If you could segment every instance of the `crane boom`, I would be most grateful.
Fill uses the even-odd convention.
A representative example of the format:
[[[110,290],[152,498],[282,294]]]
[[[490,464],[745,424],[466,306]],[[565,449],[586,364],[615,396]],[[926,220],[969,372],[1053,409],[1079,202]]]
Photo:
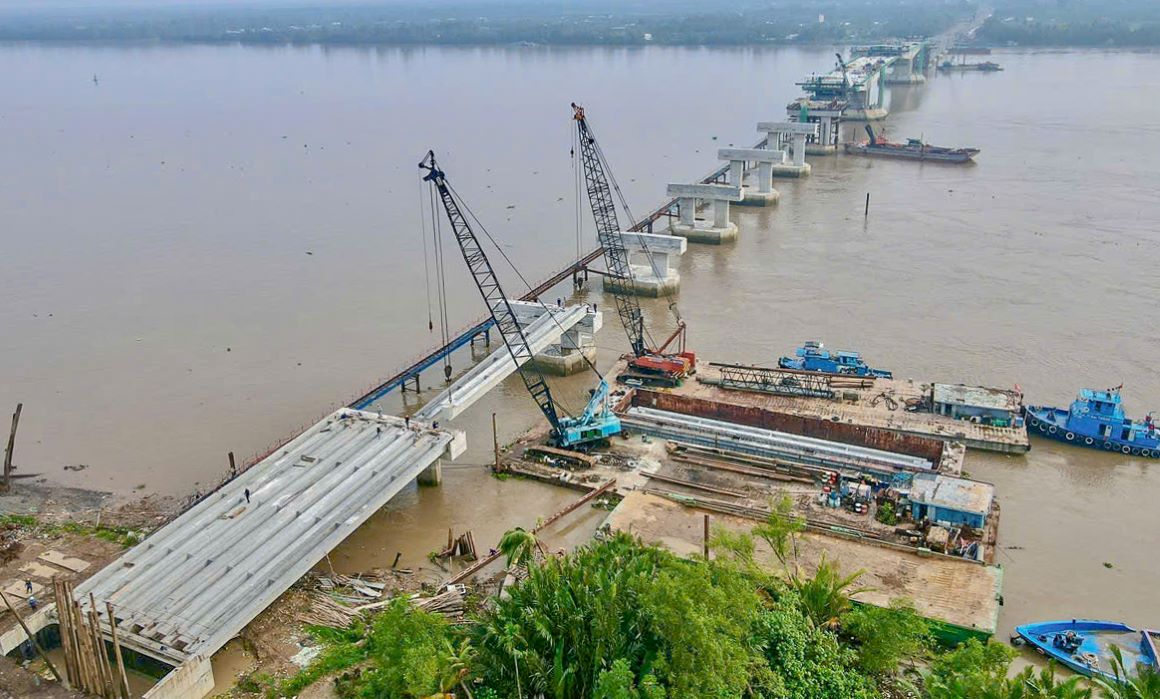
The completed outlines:
[[[632,288],[632,272],[616,213],[611,184],[615,184],[609,174],[606,162],[581,106],[572,103],[573,117],[576,122],[587,192],[607,270],[620,283],[610,290],[632,349],[632,354],[625,371],[618,379],[627,383],[676,386],[695,369],[695,355],[685,352],[684,344],[686,325],[673,301],[668,305],[676,318],[677,328],[659,348],[646,346],[643,314]],[[678,353],[665,354],[674,341],[678,341]]]
[[[574,447],[606,439],[621,432],[620,418],[607,409],[609,387],[603,376],[580,417],[560,416],[545,378],[532,364],[533,352],[521,325],[489,261],[435,159],[431,150],[418,165],[425,173],[422,179],[433,184],[438,193],[463,257],[483,298],[495,325],[514,361],[524,385],[551,426],[553,442],[564,447]]]
[[[608,273],[619,281],[622,287],[632,288],[632,274],[627,253],[623,241],[610,185],[595,138],[592,134],[582,107],[572,102],[577,127],[587,192],[592,212],[595,220],[598,239],[602,247]],[[643,313],[634,295],[617,292],[614,296],[617,311],[627,335],[634,356],[639,357],[647,353],[644,337],[644,326]]]
[[[531,347],[511,305],[487,257],[448,186],[443,172],[436,163],[433,151],[429,151],[418,167],[428,172],[422,178],[435,186],[465,261],[488,308],[493,320],[516,364],[523,383],[549,422],[554,433],[560,433],[561,421],[549,388],[542,375],[530,367],[530,361],[533,357]]]

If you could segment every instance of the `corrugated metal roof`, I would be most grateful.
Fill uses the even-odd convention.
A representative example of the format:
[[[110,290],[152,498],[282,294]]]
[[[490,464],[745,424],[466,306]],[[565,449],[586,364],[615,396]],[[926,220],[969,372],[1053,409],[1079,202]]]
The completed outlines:
[[[986,516],[989,512],[995,495],[995,487],[988,483],[938,474],[929,474],[919,473],[914,476],[909,496],[911,501],[942,508]]]
[[[958,405],[1014,412],[1018,412],[1020,405],[1020,396],[1016,391],[978,386],[974,386],[943,384],[935,383],[933,390],[933,399],[936,404]]]

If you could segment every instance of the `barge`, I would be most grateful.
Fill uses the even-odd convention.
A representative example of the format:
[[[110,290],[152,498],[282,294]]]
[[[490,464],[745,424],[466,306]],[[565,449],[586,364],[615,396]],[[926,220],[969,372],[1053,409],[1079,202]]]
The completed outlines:
[[[853,155],[962,164],[969,162],[981,151],[976,148],[953,148],[934,146],[925,143],[920,139],[908,139],[905,144],[888,142],[876,135],[871,127],[867,124],[866,129],[871,139],[865,143],[846,143],[844,147],[846,153]]]

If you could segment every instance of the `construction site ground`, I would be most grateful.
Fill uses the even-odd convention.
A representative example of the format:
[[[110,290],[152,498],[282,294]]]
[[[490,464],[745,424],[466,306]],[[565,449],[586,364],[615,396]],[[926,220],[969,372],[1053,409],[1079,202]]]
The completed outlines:
[[[820,534],[805,533],[798,536],[798,563],[802,576],[812,576],[823,556],[839,563],[843,572],[864,571],[857,584],[873,589],[855,595],[857,601],[884,606],[897,598],[907,598],[913,601],[918,612],[925,617],[992,634],[997,622],[1001,577],[1001,569],[943,556],[926,556]],[[630,533],[647,542],[659,544],[682,556],[700,555],[703,549],[704,511],[643,492],[627,494],[605,522],[613,529]],[[711,525],[737,531],[748,531],[756,524],[752,519],[712,513],[710,517]],[[780,564],[766,544],[758,540],[756,556],[760,563],[772,570],[780,569]]]
[[[969,447],[1011,453],[1022,453],[1031,449],[1027,429],[996,427],[959,420],[929,412],[906,410],[907,403],[921,402],[929,396],[931,384],[918,382],[911,379],[876,379],[871,386],[864,388],[853,387],[837,389],[838,399],[778,395],[755,391],[727,389],[706,382],[720,380],[720,370],[706,362],[698,362],[696,376],[684,382],[682,386],[668,390],[676,394],[758,408],[772,411],[885,429],[902,433],[962,442]],[[847,394],[856,396],[856,400],[839,399]]]

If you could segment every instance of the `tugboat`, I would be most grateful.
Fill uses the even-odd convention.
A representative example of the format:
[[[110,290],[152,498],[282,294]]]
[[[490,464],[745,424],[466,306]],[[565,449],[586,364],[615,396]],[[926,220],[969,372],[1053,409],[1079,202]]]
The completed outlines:
[[[1121,403],[1121,386],[1101,391],[1082,389],[1068,410],[1047,406],[1029,406],[1025,408],[1025,417],[1030,428],[1047,437],[1074,444],[1148,458],[1160,458],[1160,432],[1150,412],[1143,421],[1135,421],[1125,416]]]
[[[888,142],[881,137],[877,136],[870,125],[865,126],[870,140],[866,143],[846,143],[844,146],[846,154],[881,157],[888,157],[917,160],[928,160],[960,164],[971,161],[981,150],[974,148],[952,148],[933,146],[925,143],[920,139],[908,139],[906,144]]]
[[[782,356],[778,362],[779,368],[871,377],[893,379],[892,372],[869,367],[861,358],[859,353],[847,351],[831,352],[825,349],[823,343],[816,341],[808,341],[794,351],[796,358]]]

